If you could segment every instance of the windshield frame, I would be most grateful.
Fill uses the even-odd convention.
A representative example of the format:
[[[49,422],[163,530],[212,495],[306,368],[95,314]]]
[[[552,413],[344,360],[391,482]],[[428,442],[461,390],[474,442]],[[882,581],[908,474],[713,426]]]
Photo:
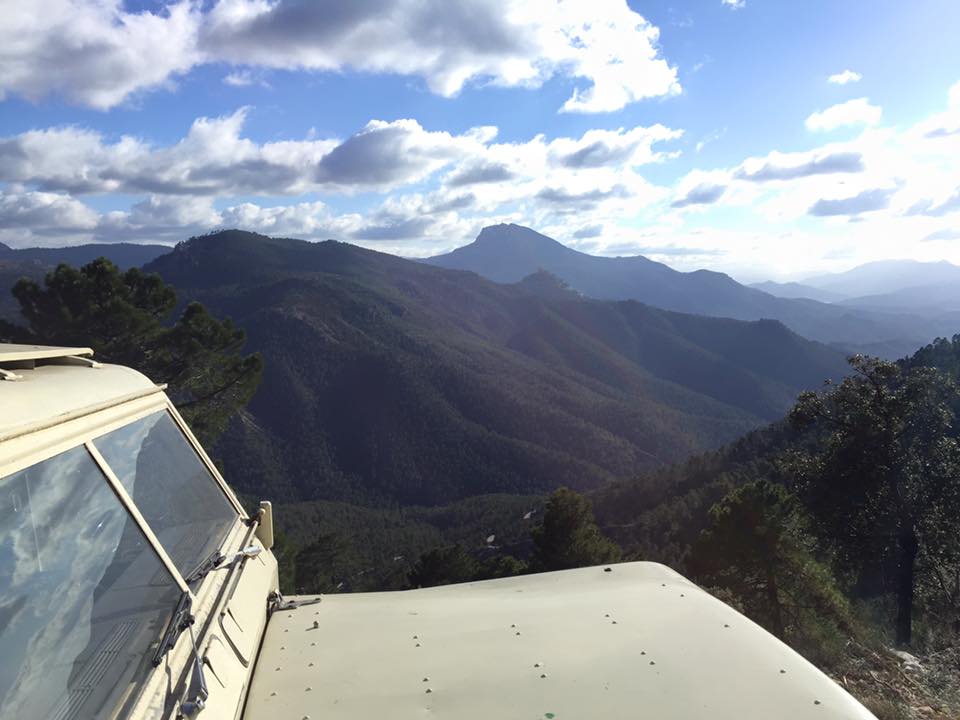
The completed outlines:
[[[93,443],[99,437],[159,411],[166,412],[237,513],[236,519],[222,540],[219,550],[228,556],[253,540],[254,528],[250,526],[248,514],[163,390],[165,386],[159,385],[154,390],[66,414],[0,441],[0,476],[10,475],[71,449],[83,446],[120,502],[180,590],[188,595],[197,627],[206,628],[215,618],[217,610],[231,581],[232,573],[210,573],[198,583],[187,584],[114,472]],[[192,659],[192,651],[184,633],[142,685],[133,690],[124,707],[154,708],[169,701],[171,680],[177,688],[188,678]],[[176,608],[170,607],[171,619]]]
[[[192,452],[213,483],[234,513],[234,517],[221,534],[215,549],[223,553],[230,544],[239,522],[243,522],[247,516],[235,495],[229,488],[186,424],[168,401],[166,409],[152,409],[127,416],[122,423],[105,426],[98,432],[87,439],[86,443],[102,469],[123,499],[125,505],[165,558],[171,562],[176,563],[163,546],[163,542],[150,525],[149,521],[139,510],[134,499],[123,485],[123,481],[112,468],[108,459],[101,452],[96,444],[117,430],[123,429],[155,414],[162,413],[173,422],[174,429],[186,443],[188,452]],[[189,586],[188,578],[194,569],[182,568],[177,570],[177,577]]]
[[[116,499],[118,509],[138,532],[144,542],[143,551],[149,553],[170,578],[170,587],[176,589],[180,597],[189,596],[193,601],[194,595],[142,517],[123,487],[94,445],[91,438],[81,439],[74,438],[72,442],[59,443],[47,448],[42,452],[13,463],[0,463],[0,477],[8,478],[34,467],[38,467],[67,453],[77,451],[87,458],[91,468],[96,470],[96,482],[103,482],[105,492]],[[118,698],[118,704],[112,708],[111,713],[124,712],[133,706],[154,681],[157,668],[152,669],[136,683],[131,685]],[[164,633],[174,616],[175,607],[171,605]]]
[[[31,451],[5,458],[6,447],[15,448],[28,439],[38,439],[51,431],[58,431],[76,422],[98,417],[100,412],[80,418],[72,418],[62,425],[39,429],[35,432],[0,443],[0,477],[8,476],[45,461],[70,449],[81,447],[90,455],[125,510],[133,519],[180,588],[195,598],[201,587],[191,588],[180,571],[175,567],[169,555],[114,471],[95,445],[96,440],[114,431],[158,412],[165,412],[180,432],[237,515],[236,521],[225,534],[220,546],[221,552],[231,546],[238,526],[243,525],[249,516],[212,461],[169,399],[164,394],[159,394],[163,401],[149,403],[142,407],[128,409],[117,416],[76,432],[71,432],[51,442],[37,444]],[[139,402],[131,404],[145,405]]]
[[[175,566],[162,544],[109,464],[94,444],[97,439],[159,411],[166,412],[237,514],[236,520],[225,534],[220,546],[221,553],[235,545],[239,528],[245,528],[249,516],[210,458],[169,399],[159,386],[156,393],[136,398],[77,417],[66,418],[63,423],[40,427],[36,430],[0,443],[0,476],[7,476],[47,460],[65,451],[82,446],[91,457],[120,501],[124,509],[132,518],[179,587],[193,598],[195,608],[204,605],[197,602],[208,579],[216,575],[212,574],[199,584],[189,585],[182,574]]]

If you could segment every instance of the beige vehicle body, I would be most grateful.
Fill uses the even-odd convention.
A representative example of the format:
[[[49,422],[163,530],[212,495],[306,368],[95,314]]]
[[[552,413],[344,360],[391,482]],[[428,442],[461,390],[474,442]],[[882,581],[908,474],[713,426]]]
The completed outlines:
[[[491,719],[687,718],[787,720],[873,717],[842,688],[764,630],[665,566],[637,562],[411,591],[287,598],[279,595],[277,565],[271,551],[274,519],[268,502],[250,519],[162,390],[133,369],[95,363],[88,349],[0,345],[0,714],[1,720],[100,718],[244,720]],[[211,548],[215,562],[198,562]]]

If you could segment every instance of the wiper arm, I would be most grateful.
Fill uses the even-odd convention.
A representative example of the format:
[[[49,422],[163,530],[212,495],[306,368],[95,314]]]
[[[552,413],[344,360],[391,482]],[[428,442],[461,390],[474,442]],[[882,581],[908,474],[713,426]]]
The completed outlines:
[[[192,606],[191,592],[183,591],[159,645],[153,657],[153,665],[158,666],[167,652],[175,646],[180,634],[194,624],[195,619],[191,612]],[[198,581],[214,570],[232,568],[245,559],[258,556],[263,549],[255,544],[242,549],[233,556],[229,563],[223,564],[226,558],[220,551],[215,551],[189,575],[185,578],[185,582],[189,585]],[[202,681],[202,666],[196,670],[200,673]],[[195,639],[191,637],[196,655]]]
[[[187,699],[183,699],[180,704],[182,717],[192,717],[204,708],[205,702],[209,696],[203,669],[204,660],[199,654],[193,629],[195,618],[191,613],[192,601],[190,594],[184,591],[181,595],[170,622],[153,659],[153,666],[159,666],[164,656],[174,647],[180,634],[185,630],[189,630],[193,660],[191,679],[186,691]]]
[[[192,601],[190,593],[183,591],[170,621],[153,658],[153,666],[159,666],[167,652],[174,647],[180,634],[194,623],[194,618],[191,613]]]
[[[204,578],[210,572],[219,567],[226,557],[218,550],[215,550],[195,569],[183,580],[189,585],[194,583]]]
[[[262,552],[262,548],[256,545],[250,545],[242,549],[233,556],[228,563],[224,563],[227,557],[218,551],[211,554],[201,565],[185,578],[185,582],[189,585],[194,583],[202,579],[215,570],[230,569],[241,563],[244,559],[255,557]]]

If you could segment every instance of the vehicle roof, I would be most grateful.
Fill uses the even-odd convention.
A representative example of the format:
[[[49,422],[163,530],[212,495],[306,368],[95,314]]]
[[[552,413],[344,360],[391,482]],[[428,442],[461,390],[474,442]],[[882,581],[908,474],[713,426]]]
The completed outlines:
[[[242,720],[309,717],[327,720],[380,720],[385,717],[466,720],[509,718],[708,720],[866,720],[874,717],[826,675],[759,626],[665,566],[645,561],[548,573],[402,592],[324,595],[319,604],[277,611],[270,619]]]
[[[33,361],[71,356],[93,356],[93,350],[85,347],[61,347],[19,344],[8,344],[0,343],[0,365],[13,362]]]
[[[94,353],[88,348],[69,348],[0,344],[0,441],[54,425],[74,417],[154,392],[160,392],[161,388],[137,371],[122,366],[96,363],[88,358]]]

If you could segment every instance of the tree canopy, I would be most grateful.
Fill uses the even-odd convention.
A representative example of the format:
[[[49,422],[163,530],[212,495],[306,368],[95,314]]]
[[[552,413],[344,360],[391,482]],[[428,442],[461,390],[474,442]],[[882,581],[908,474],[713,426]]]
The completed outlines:
[[[836,635],[836,629],[845,629],[849,621],[847,605],[828,568],[814,558],[812,543],[807,533],[807,518],[799,501],[782,485],[759,479],[736,488],[711,508],[707,527],[693,546],[687,566],[700,583],[731,595],[734,602],[748,615],[782,639],[803,647],[809,652],[817,652],[828,635]],[[820,635],[812,643],[812,635]]]
[[[595,522],[590,502],[580,494],[562,486],[551,495],[546,505],[541,525],[533,529],[532,534],[534,544],[533,567],[539,570],[558,570],[618,561],[621,557],[621,548],[601,533]]]
[[[42,284],[24,277],[12,289],[27,325],[23,327],[0,321],[0,339],[28,343],[91,347],[99,361],[125,365],[138,369],[154,381],[167,384],[170,396],[202,442],[211,442],[223,431],[228,420],[250,400],[260,381],[263,360],[256,354],[242,355],[245,334],[230,321],[213,318],[199,302],[186,305],[174,322],[170,321],[177,304],[176,291],[156,274],[147,274],[136,268],[121,271],[107,259],[101,258],[79,268],[61,264],[46,276]]]
[[[910,643],[917,569],[956,559],[960,539],[954,531],[960,507],[960,448],[955,438],[953,405],[958,398],[954,381],[935,368],[923,367],[904,368],[897,364],[858,356],[850,359],[854,374],[824,393],[804,392],[789,417],[795,428],[812,428],[820,433],[820,441],[811,447],[793,451],[789,460],[801,493],[811,513],[816,533],[835,550],[840,566],[860,578],[873,573],[897,598],[896,636],[899,643]]]

